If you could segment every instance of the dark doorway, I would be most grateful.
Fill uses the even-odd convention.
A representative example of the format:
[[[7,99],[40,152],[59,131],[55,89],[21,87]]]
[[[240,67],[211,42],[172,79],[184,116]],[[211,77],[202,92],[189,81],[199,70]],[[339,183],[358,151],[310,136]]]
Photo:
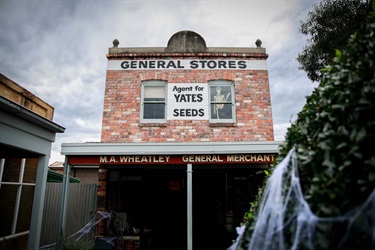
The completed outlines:
[[[264,178],[264,171],[258,168],[238,167],[227,168],[197,167],[193,167],[193,245],[194,249],[226,249],[231,246],[232,242],[237,236],[236,229],[243,221],[243,217],[250,207],[250,202],[254,200],[257,194],[259,186],[261,185]]]
[[[224,218],[225,214],[225,201],[226,197],[225,188],[226,188],[225,181],[225,172],[216,170],[206,170],[194,169],[193,172],[193,245],[194,249],[201,248],[222,249],[226,249],[229,245],[225,228]]]
[[[182,165],[163,169],[150,167],[138,168],[116,168],[108,169],[107,208],[120,214],[126,214],[128,229],[124,231],[124,235],[140,235],[140,249],[186,249],[187,245],[187,189],[186,182],[187,178],[186,167]],[[236,237],[236,228],[243,221],[243,217],[255,197],[264,177],[264,172],[260,168],[236,167],[229,168],[224,166],[193,166],[193,249],[227,249]]]
[[[113,169],[109,170],[108,201],[109,208],[117,213],[122,214],[126,213],[128,229],[124,230],[124,235],[139,235],[141,249],[151,249],[166,248],[175,249],[186,248],[187,221],[186,216],[187,213],[186,186],[185,180],[186,170],[174,169],[124,169],[122,170]]]

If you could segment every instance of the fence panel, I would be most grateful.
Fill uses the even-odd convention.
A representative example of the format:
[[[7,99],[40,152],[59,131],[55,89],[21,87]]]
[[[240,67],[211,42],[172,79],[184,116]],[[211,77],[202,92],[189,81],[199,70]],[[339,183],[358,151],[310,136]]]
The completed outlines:
[[[75,233],[86,225],[94,214],[96,210],[97,190],[97,184],[92,184],[70,183],[69,186],[68,201],[66,227],[66,236],[69,236]],[[61,203],[62,183],[47,183],[45,204],[44,206],[43,217],[41,233],[40,246],[43,246],[55,243],[58,237],[59,233],[58,227],[60,215]],[[94,239],[94,230],[92,229],[90,233],[83,238],[87,239]]]

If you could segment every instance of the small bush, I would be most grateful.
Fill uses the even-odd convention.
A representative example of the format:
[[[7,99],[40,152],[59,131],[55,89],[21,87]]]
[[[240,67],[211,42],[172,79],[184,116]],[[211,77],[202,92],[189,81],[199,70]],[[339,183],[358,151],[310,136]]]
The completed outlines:
[[[65,250],[90,250],[94,249],[94,241],[92,240],[77,240],[73,238],[69,238],[71,239],[66,239],[62,241],[62,249]]]

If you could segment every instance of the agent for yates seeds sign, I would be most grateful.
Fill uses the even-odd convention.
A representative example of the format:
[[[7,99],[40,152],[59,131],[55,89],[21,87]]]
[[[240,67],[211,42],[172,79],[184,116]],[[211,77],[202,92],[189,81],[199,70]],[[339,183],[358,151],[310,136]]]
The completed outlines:
[[[177,84],[168,84],[167,113],[167,120],[209,120],[208,109],[209,104],[208,97],[208,88],[207,84],[192,84],[181,83]]]

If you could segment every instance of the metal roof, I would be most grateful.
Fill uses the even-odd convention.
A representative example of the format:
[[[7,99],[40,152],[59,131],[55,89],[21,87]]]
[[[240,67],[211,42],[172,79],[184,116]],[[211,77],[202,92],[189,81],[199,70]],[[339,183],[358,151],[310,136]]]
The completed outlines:
[[[193,154],[230,154],[253,153],[277,153],[279,152],[278,148],[281,143],[280,141],[250,141],[248,142],[183,142],[147,143],[66,143],[62,143],[61,150],[61,155],[80,155],[84,156],[91,155],[168,155]]]

